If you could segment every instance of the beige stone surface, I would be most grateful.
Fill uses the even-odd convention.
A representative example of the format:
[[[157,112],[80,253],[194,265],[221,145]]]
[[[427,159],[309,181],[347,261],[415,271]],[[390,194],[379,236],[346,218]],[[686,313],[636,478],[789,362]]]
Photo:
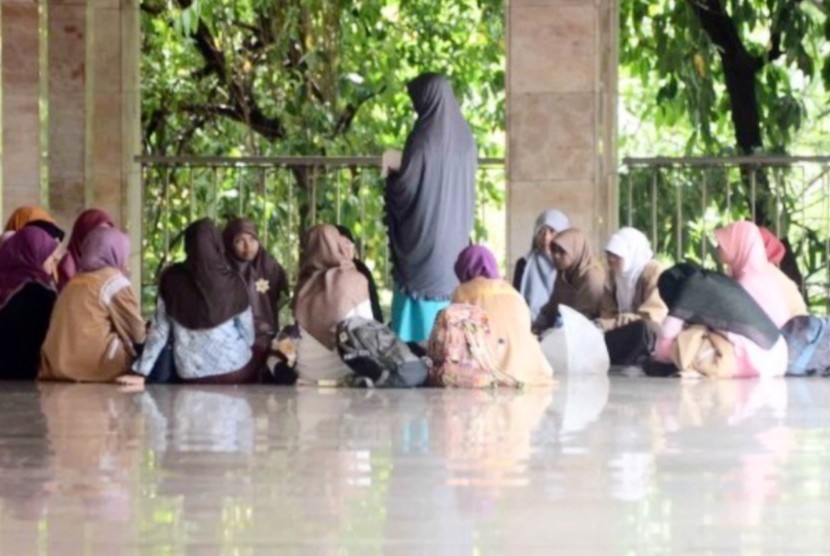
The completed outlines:
[[[596,54],[595,41],[596,11],[592,6],[538,7],[514,7],[510,17],[510,90],[515,93],[563,92],[592,91],[596,89]]]

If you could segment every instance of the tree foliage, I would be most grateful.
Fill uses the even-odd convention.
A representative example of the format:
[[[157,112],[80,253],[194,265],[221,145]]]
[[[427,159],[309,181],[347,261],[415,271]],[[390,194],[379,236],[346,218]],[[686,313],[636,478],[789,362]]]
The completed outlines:
[[[424,70],[447,73],[478,142],[480,157],[504,155],[504,17],[502,0],[456,0],[449,2],[426,0],[145,0],[142,4],[142,121],[144,154],[174,156],[338,156],[379,155],[385,147],[401,147],[415,118],[404,85]],[[273,172],[261,169],[163,169],[147,172],[148,195],[159,200],[146,206],[146,271],[152,275],[169,234],[164,224],[178,231],[190,218],[207,213],[219,217],[241,210],[255,215],[273,236],[286,240],[274,248],[281,259],[297,259],[285,249],[297,244],[296,231],[316,220],[335,221],[335,212],[365,240],[366,256],[373,263],[386,259],[380,181],[361,167],[347,167],[334,171],[293,168]],[[502,203],[504,178],[483,176],[479,181],[479,196],[482,203]],[[479,221],[478,232],[484,234],[484,226]]]

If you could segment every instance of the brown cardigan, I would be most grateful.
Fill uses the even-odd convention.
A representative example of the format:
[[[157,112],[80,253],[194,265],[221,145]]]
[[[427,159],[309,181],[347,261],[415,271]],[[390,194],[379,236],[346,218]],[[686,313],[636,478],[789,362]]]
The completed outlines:
[[[616,297],[616,284],[610,272],[606,280],[600,308],[600,317],[598,322],[603,331],[608,331],[639,320],[644,320],[659,326],[667,316],[668,310],[660,296],[657,285],[659,277],[663,269],[659,262],[652,260],[644,267],[643,272],[637,283],[633,304],[637,309],[632,313],[620,313]]]
[[[533,330],[542,331],[553,326],[559,311],[559,305],[564,304],[579,312],[589,319],[595,319],[599,316],[604,284],[604,273],[600,265],[592,265],[583,272],[573,283],[569,283],[566,279],[563,272],[558,272],[555,282],[553,294],[548,302],[540,311],[539,315],[533,325]]]

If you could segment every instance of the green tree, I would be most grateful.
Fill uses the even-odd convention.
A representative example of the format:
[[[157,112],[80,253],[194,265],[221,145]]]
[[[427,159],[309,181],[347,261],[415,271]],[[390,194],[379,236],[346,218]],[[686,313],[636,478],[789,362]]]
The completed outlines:
[[[424,71],[441,71],[449,76],[478,143],[480,157],[504,155],[504,17],[502,0],[266,0],[147,0],[142,3],[142,120],[145,155],[256,156],[336,156],[379,155],[385,147],[401,147],[414,120],[404,83]],[[371,238],[365,246],[367,258],[380,264],[386,257],[381,220],[382,200],[379,179],[360,168],[349,167],[323,172],[298,167],[275,176],[262,169],[161,169],[146,176],[158,189],[145,192],[159,201],[147,204],[146,268],[152,276],[169,237],[165,224],[179,230],[189,219],[205,212],[219,216],[243,210],[257,214],[275,239],[286,240],[275,248],[283,260],[297,257],[284,251],[298,242],[293,228],[307,226],[313,218],[334,220],[335,205],[357,235]],[[479,197],[483,203],[501,203],[503,196],[502,177],[480,178]]]

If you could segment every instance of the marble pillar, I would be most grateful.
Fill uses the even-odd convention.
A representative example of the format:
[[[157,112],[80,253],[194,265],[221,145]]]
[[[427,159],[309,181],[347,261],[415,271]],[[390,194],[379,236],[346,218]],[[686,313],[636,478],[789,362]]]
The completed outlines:
[[[512,264],[529,249],[535,218],[545,208],[558,208],[568,214],[573,226],[584,229],[598,248],[616,224],[616,123],[617,11],[616,0],[510,0],[507,6],[508,38],[508,158],[508,259]]]

